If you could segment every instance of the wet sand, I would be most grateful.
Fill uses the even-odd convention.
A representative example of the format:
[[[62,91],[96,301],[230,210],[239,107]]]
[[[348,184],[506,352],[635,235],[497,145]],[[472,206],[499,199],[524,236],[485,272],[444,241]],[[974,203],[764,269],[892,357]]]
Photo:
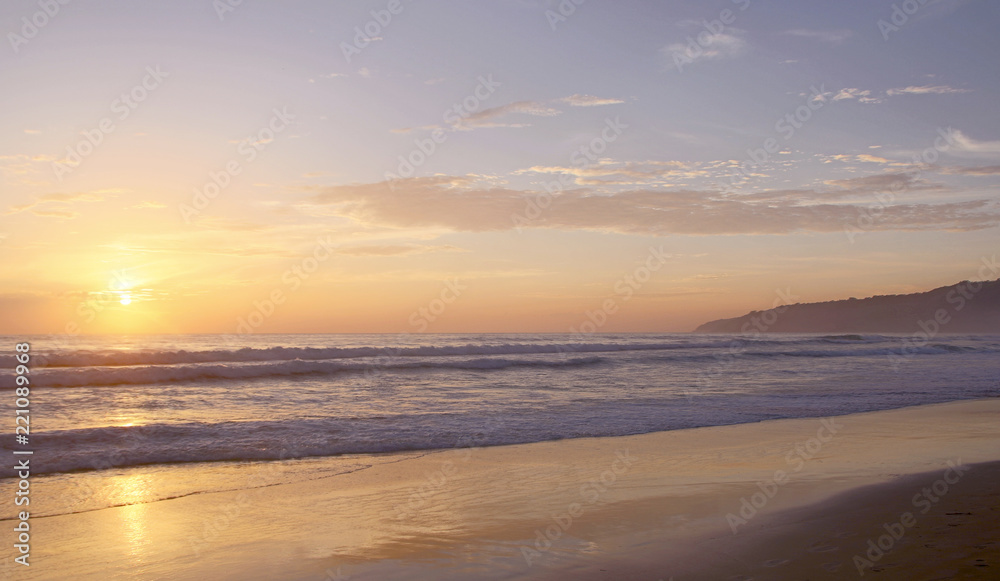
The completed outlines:
[[[402,455],[350,473],[289,484],[197,495],[32,520],[32,567],[16,569],[17,578],[224,579],[675,579],[903,579],[992,578],[1000,567],[997,557],[1000,466],[986,463],[1000,461],[1000,399],[957,402],[828,418],[792,419],[611,438],[578,439],[522,445]],[[894,531],[900,533],[860,575],[855,555],[868,559],[869,544]],[[896,528],[904,513],[912,513],[913,523]],[[915,498],[926,487],[937,501]]]

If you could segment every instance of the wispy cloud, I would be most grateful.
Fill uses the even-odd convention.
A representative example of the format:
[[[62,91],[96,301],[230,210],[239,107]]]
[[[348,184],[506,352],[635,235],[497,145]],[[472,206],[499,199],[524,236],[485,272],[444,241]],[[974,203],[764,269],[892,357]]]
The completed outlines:
[[[832,97],[834,101],[858,99],[858,102],[874,104],[884,102],[881,98],[872,95],[872,91],[858,88],[845,88],[840,90],[837,94]]]
[[[926,86],[910,86],[903,88],[894,88],[887,90],[887,94],[891,96],[907,94],[948,94],[967,93],[972,91],[969,89],[954,88],[946,85],[936,85],[932,86],[928,85]]]
[[[101,202],[117,193],[111,189],[97,192],[69,193],[51,193],[38,196],[34,201],[24,204],[9,207],[3,215],[9,215],[27,211],[39,216],[48,217],[71,218],[78,214],[68,211],[68,205],[79,202]]]
[[[65,219],[71,219],[76,218],[79,214],[73,211],[57,209],[49,209],[33,208],[29,210],[31,213],[41,217],[47,217]]]
[[[826,180],[825,184],[837,187],[837,189],[827,193],[840,197],[849,197],[856,196],[865,197],[877,192],[892,191],[937,190],[943,190],[944,186],[932,183],[912,173],[895,172],[845,179]]]
[[[730,32],[724,32],[700,37],[696,40],[690,37],[687,43],[682,42],[674,43],[661,48],[661,53],[676,65],[679,60],[688,64],[704,60],[715,60],[738,57],[746,51],[748,45],[743,37],[744,31],[734,28],[729,28]]]
[[[1000,165],[993,165],[991,166],[977,166],[969,167],[953,166],[939,169],[942,173],[956,175],[989,176],[1000,175]]]
[[[882,93],[876,93],[870,89],[850,88],[841,89],[833,98],[834,101],[855,99],[859,102],[872,104],[885,102],[888,97],[903,95],[951,94],[969,93],[971,89],[963,89],[942,85],[912,86],[900,88],[891,88]]]
[[[266,225],[245,220],[226,218],[201,214],[196,217],[193,222],[200,228],[207,230],[214,230],[230,232],[253,232],[266,230],[272,227]]]
[[[436,252],[468,252],[464,249],[450,245],[430,245],[403,244],[399,245],[369,245],[349,247],[338,250],[339,254],[358,256],[403,256]]]
[[[791,234],[797,232],[839,232],[871,203],[867,200],[855,204],[826,202],[831,196],[842,198],[847,194],[872,196],[894,180],[914,179],[906,176],[891,175],[865,181],[845,181],[834,184],[830,191],[802,190],[763,193],[758,197],[728,194],[715,190],[687,190],[655,191],[639,189],[613,194],[598,194],[585,189],[567,190],[552,198],[549,208],[529,225],[533,227],[649,235]],[[332,187],[313,197],[310,203],[335,205],[340,214],[364,224],[408,228],[438,228],[457,231],[487,231],[510,230],[516,226],[511,216],[523,211],[529,198],[538,196],[540,192],[476,187],[474,178],[458,176],[400,179],[390,188],[385,182]],[[1000,225],[1000,206],[992,199],[936,204],[895,204],[885,209],[876,228],[884,230],[976,230]],[[931,184],[914,183],[910,187],[938,187]]]
[[[538,101],[519,101],[483,110],[472,114],[462,119],[455,125],[455,129],[464,130],[493,127],[524,127],[530,125],[525,123],[503,123],[498,119],[514,114],[545,117],[558,115],[563,112]]]
[[[162,209],[168,207],[164,204],[159,202],[151,201],[143,201],[138,204],[129,207],[135,209]]]
[[[344,73],[329,73],[327,74],[321,74],[316,77],[307,79],[309,83],[315,83],[317,78],[328,79],[336,78],[341,77],[347,77],[348,75]]]
[[[888,159],[881,157],[868,154],[859,154],[854,157],[857,161],[865,163],[872,163],[885,164],[892,163]]]
[[[526,100],[518,101],[472,113],[446,127],[434,124],[414,127],[408,127],[390,130],[390,132],[404,134],[417,130],[447,129],[453,131],[468,131],[487,128],[519,128],[532,126],[525,121],[503,120],[501,119],[513,115],[524,115],[540,117],[550,117],[563,114],[563,110],[552,105],[568,105],[574,107],[593,107],[625,103],[624,99],[614,98],[605,98],[583,94],[575,94],[569,96],[548,101]]]
[[[581,94],[577,94],[557,100],[575,107],[588,107],[618,104],[624,103],[624,100],[615,98],[602,98],[594,96]]]
[[[595,163],[587,166],[535,166],[514,172],[515,175],[530,174],[560,174],[572,176],[577,185],[668,185],[675,180],[710,176],[710,171],[699,169],[698,164],[676,161],[636,161],[620,162],[602,158]]]
[[[953,146],[949,149],[949,153],[970,155],[973,156],[991,156],[1000,155],[1000,141],[979,141],[968,136],[958,130],[950,130]]]
[[[42,186],[52,183],[50,165],[56,158],[50,155],[37,155],[13,154],[11,155],[0,155],[0,173],[8,185]]]

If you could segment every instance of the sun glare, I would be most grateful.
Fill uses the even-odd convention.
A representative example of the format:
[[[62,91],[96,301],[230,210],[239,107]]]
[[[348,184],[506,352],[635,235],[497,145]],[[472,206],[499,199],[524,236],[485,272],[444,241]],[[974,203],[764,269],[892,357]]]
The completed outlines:
[[[131,302],[131,298],[129,294],[125,294],[121,296],[120,303],[123,305],[129,305]]]

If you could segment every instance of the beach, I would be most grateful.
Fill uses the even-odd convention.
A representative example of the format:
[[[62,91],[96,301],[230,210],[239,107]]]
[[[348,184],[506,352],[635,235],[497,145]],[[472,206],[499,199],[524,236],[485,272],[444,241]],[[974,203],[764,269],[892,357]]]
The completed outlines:
[[[443,581],[767,581],[1000,579],[1000,117],[997,113],[1000,2],[901,0],[881,2],[519,0],[503,2],[420,1],[172,2],[0,1],[9,49],[0,51],[4,112],[0,117],[0,394],[6,410],[0,446],[0,581],[182,580]]]
[[[355,467],[333,476],[32,519],[32,567],[16,572],[24,579],[68,578],[221,579],[793,579],[861,579],[855,557],[865,554],[909,512],[914,519],[871,566],[862,566],[863,578],[898,579],[984,578],[997,567],[998,464],[1000,460],[1000,399],[982,399],[821,418],[785,419],[616,437],[584,438],[516,445],[333,459]],[[935,501],[913,498],[928,486]],[[256,463],[246,468],[259,472],[277,463]],[[295,473],[297,460],[277,470]],[[120,486],[111,473],[101,481]]]

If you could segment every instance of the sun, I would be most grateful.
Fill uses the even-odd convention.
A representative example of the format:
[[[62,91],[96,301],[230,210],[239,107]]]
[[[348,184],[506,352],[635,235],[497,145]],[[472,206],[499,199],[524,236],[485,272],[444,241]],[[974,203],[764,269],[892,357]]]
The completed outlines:
[[[121,296],[120,303],[123,305],[129,305],[131,302],[131,298],[129,294],[124,294]]]

